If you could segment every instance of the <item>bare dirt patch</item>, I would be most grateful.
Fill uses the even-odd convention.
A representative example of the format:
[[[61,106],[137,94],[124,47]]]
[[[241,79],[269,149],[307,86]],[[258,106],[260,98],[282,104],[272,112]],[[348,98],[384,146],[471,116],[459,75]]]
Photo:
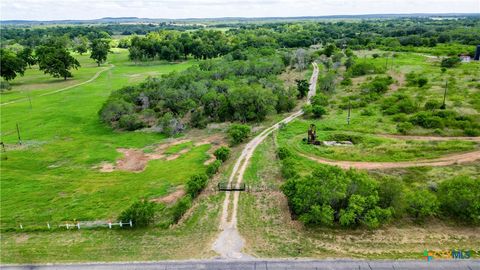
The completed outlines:
[[[390,88],[392,91],[396,91],[400,88],[404,86],[405,86],[405,76],[401,73],[391,71],[387,73],[390,76],[395,80],[395,83],[390,86]]]
[[[170,204],[175,202],[179,199],[183,197],[186,193],[183,187],[184,186],[181,186],[177,188],[177,190],[167,195],[162,197],[156,198],[149,200],[152,202],[159,203],[163,203]]]

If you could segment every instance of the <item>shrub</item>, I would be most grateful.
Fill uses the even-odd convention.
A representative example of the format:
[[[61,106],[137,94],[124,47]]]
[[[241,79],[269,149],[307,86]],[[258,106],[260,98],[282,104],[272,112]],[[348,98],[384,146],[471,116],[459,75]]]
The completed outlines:
[[[371,116],[375,115],[375,113],[373,109],[369,108],[366,108],[362,110],[360,114],[363,116]]]
[[[190,195],[194,199],[205,187],[207,183],[208,179],[207,175],[203,174],[198,174],[190,177],[186,184],[186,193]]]
[[[319,118],[323,117],[322,116],[326,114],[326,110],[323,106],[317,105],[313,105],[312,108],[312,112],[314,117]]]
[[[223,146],[215,150],[214,155],[216,158],[216,159],[221,161],[224,162],[229,158],[230,152],[230,148],[226,147],[227,146]]]
[[[471,136],[473,137],[477,136],[480,136],[480,130],[478,129],[471,128],[467,128],[464,130],[464,134],[467,136]]]
[[[393,78],[389,76],[383,77],[385,76],[377,76],[370,82],[366,83],[362,85],[362,91],[365,93],[373,93],[380,94],[385,93],[388,89],[388,88],[393,82]]]
[[[172,208],[172,214],[173,222],[176,223],[180,220],[187,210],[191,207],[192,199],[189,195],[185,196],[176,202],[174,206]]]
[[[315,224],[324,225],[339,224],[346,227],[352,227],[360,225],[364,225],[374,229],[389,220],[392,214],[392,209],[388,208],[381,208],[379,205],[378,184],[366,174],[354,170],[344,171],[338,167],[328,166],[318,166],[310,176],[299,178],[298,176],[288,179],[282,187],[282,190],[287,197],[291,209],[299,218],[303,222],[307,224]]]
[[[367,74],[383,73],[385,69],[375,66],[374,64],[366,62],[360,62],[352,65],[349,69],[350,74],[355,77],[358,76],[369,75]]]
[[[231,125],[227,132],[231,145],[236,145],[241,143],[250,135],[251,129],[248,125],[234,124],[232,125]]]
[[[430,129],[438,128],[443,129],[444,125],[442,118],[437,116],[432,116],[431,114],[424,112],[420,112],[416,114],[410,119],[410,122],[416,125],[426,128],[432,128]]]
[[[131,131],[139,129],[144,127],[145,126],[144,124],[139,118],[136,114],[124,114],[126,115],[122,115],[118,123],[119,128],[120,128]]]
[[[413,218],[420,221],[427,217],[435,216],[437,214],[439,206],[438,204],[437,197],[433,193],[423,189],[418,189],[420,190],[415,190],[411,192],[407,195],[407,200],[408,204],[407,211]]]
[[[100,117],[103,122],[111,125],[115,122],[119,120],[123,115],[125,115],[133,113],[133,106],[129,103],[126,102],[122,100],[111,100],[113,101],[108,101],[104,104],[99,112]]]
[[[399,133],[404,134],[404,135],[409,133],[414,127],[410,122],[403,122],[405,123],[401,123],[397,124],[396,128]]]
[[[155,210],[154,209],[155,206],[153,202],[150,202],[146,200],[141,200],[134,203],[127,209],[122,212],[119,217],[119,221],[127,222],[131,220],[135,227],[145,227],[152,223],[154,219]]]
[[[441,105],[441,103],[439,101],[435,100],[430,100],[426,102],[424,106],[425,110],[433,111],[437,109],[440,109]]]
[[[288,148],[284,147],[279,147],[277,151],[277,155],[280,160],[283,160],[287,158],[292,156],[292,154]]]
[[[222,162],[219,160],[215,160],[215,161],[209,164],[206,169],[206,174],[210,177],[211,177],[217,173],[220,167]]]
[[[288,179],[294,178],[298,176],[297,170],[295,168],[295,160],[291,158],[287,158],[283,160],[282,159],[282,164],[281,171],[283,178]]]
[[[480,179],[475,179],[467,177],[458,177],[453,179],[444,181],[439,185],[438,198],[440,202],[441,208],[443,211],[453,217],[466,221],[474,223],[480,223]]]
[[[442,60],[441,65],[442,68],[452,68],[456,66],[461,63],[461,59],[457,56],[453,56],[453,57],[446,58]]]
[[[11,85],[6,81],[0,81],[0,92],[2,92],[7,91],[12,89]]]

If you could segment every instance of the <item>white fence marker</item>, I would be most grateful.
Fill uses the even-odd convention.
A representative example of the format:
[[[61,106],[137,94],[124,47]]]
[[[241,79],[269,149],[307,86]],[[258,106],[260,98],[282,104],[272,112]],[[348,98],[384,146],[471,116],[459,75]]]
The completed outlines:
[[[80,229],[80,224],[81,223],[77,222],[77,227],[79,231]]]
[[[47,221],[47,228],[50,229],[51,229],[50,225]]]
[[[133,227],[132,220],[129,221],[130,227]]]
[[[112,223],[110,222],[109,221],[108,225],[111,230],[112,227]]]
[[[21,223],[20,225],[20,229],[23,229],[23,225]]]

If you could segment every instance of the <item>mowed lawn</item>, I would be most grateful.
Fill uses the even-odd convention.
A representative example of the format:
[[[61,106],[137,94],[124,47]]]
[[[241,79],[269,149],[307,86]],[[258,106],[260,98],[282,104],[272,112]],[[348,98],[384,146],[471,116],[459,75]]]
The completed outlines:
[[[206,152],[210,146],[205,145],[194,148],[179,158],[171,161],[157,160],[150,161],[145,170],[141,173],[121,172],[102,173],[93,167],[104,161],[114,162],[122,156],[115,150],[120,147],[129,148],[138,148],[162,142],[164,136],[154,133],[113,131],[99,121],[98,111],[111,92],[124,86],[142,81],[145,77],[183,70],[191,66],[194,62],[171,63],[159,62],[143,65],[135,65],[128,60],[126,50],[117,50],[109,56],[109,63],[96,68],[91,59],[85,56],[79,58],[83,67],[73,72],[75,80],[80,83],[89,79],[98,71],[114,65],[110,70],[104,72],[92,82],[61,92],[45,96],[32,95],[32,109],[28,100],[1,106],[1,139],[7,146],[7,153],[2,153],[1,170],[1,225],[3,229],[16,226],[21,223],[26,226],[44,224],[48,221],[57,222],[64,220],[94,220],[115,219],[122,210],[126,208],[134,201],[143,197],[157,197],[165,194],[170,187],[184,183],[190,175],[204,170],[203,162],[207,159]],[[38,71],[27,71],[24,77],[14,84],[11,94],[2,95],[2,103],[7,102],[3,99],[11,95],[22,95],[18,89],[30,89],[32,84],[39,84],[32,92],[45,93],[65,87],[65,82],[58,83],[47,75],[39,76]],[[20,129],[23,144],[18,147],[16,129],[17,122]]]

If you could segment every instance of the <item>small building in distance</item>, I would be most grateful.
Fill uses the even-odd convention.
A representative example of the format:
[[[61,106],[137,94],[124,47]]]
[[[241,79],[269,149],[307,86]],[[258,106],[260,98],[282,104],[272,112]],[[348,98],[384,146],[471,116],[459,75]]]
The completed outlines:
[[[480,59],[480,45],[477,45],[477,47],[475,55],[474,60],[479,61]]]
[[[470,62],[471,60],[471,59],[470,55],[466,54],[460,54],[459,57],[461,60],[461,62],[466,63]]]

